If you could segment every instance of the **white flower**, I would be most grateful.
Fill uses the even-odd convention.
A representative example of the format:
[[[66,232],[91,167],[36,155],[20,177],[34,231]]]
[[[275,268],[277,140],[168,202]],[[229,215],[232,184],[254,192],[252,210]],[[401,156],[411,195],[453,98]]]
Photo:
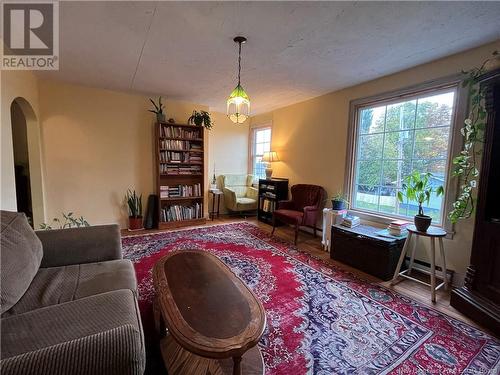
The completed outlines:
[[[476,180],[471,180],[470,182],[470,186],[474,188],[476,187]]]

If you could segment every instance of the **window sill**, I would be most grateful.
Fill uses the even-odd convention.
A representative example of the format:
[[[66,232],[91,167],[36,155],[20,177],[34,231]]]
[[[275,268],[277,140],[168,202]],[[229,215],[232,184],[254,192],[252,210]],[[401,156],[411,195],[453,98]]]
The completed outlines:
[[[356,209],[349,209],[349,213],[359,216],[361,220],[368,221],[382,226],[386,226],[391,222],[395,220],[405,220],[409,222],[413,222],[411,218],[406,218],[394,217],[386,216],[382,214],[370,213],[365,211],[361,211]],[[432,224],[433,226],[441,228],[447,232],[446,239],[453,239],[454,231],[448,231],[442,223],[436,225]]]

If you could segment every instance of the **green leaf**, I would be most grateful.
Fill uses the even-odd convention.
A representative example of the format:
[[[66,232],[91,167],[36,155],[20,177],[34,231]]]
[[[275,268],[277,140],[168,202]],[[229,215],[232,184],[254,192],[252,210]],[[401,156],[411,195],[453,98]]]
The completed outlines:
[[[404,200],[404,199],[403,195],[401,191],[398,191],[397,194],[398,199],[402,204]]]

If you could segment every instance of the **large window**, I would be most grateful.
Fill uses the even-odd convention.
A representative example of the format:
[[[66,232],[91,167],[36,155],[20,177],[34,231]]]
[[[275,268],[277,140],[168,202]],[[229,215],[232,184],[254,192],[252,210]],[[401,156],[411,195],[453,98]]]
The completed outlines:
[[[255,179],[265,178],[265,173],[266,163],[262,161],[262,157],[264,153],[270,151],[271,143],[271,127],[260,127],[252,129],[251,150],[251,164],[252,173]]]
[[[416,202],[398,203],[397,192],[401,189],[404,178],[414,170],[424,173],[429,172],[433,174],[432,185],[446,187],[447,174],[450,155],[450,142],[454,119],[455,87],[423,94],[410,96],[391,102],[377,102],[356,108],[356,121],[352,176],[350,186],[352,208],[389,217],[412,217],[419,211]],[[433,195],[429,203],[424,206],[424,211],[433,218],[434,223],[442,223],[444,219],[444,198]]]

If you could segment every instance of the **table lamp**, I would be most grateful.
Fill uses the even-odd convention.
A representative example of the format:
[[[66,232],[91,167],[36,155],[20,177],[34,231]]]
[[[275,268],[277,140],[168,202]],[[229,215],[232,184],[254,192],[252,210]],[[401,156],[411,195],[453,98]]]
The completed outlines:
[[[262,161],[267,162],[267,166],[265,170],[266,175],[266,179],[271,179],[272,173],[273,171],[271,167],[271,163],[273,162],[280,161],[277,152],[273,151],[269,151],[271,152],[264,152],[262,159]]]

